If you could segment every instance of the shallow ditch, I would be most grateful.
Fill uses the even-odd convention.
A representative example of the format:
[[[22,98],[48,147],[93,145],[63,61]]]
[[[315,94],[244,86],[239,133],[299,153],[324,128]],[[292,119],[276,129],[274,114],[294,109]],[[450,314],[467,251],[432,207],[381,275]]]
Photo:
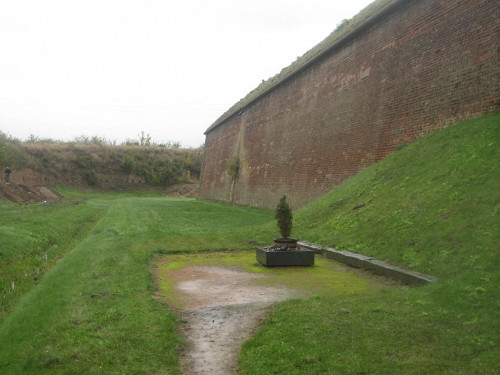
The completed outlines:
[[[187,346],[181,360],[181,368],[186,375],[203,374],[236,374],[240,347],[258,328],[274,304],[292,298],[305,298],[311,295],[329,295],[371,293],[399,286],[392,282],[317,256],[315,267],[288,267],[268,268],[260,266],[255,260],[255,252],[236,252],[168,255],[156,260],[153,270],[159,288],[158,297],[166,300],[178,313],[183,319],[182,330]]]

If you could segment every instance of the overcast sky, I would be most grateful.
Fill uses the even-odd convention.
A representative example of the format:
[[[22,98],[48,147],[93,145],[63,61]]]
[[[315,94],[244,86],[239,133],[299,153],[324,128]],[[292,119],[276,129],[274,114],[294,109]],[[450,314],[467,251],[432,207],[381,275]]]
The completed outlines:
[[[335,1],[329,0],[95,0],[0,0],[0,131],[24,140],[31,135],[61,140],[69,140],[81,135],[102,137],[120,143],[127,139],[137,139],[142,130],[158,142],[176,141],[185,146],[197,147],[204,142],[204,131],[225,111],[266,79],[270,78],[329,35],[341,20],[351,18],[372,1],[368,0]]]

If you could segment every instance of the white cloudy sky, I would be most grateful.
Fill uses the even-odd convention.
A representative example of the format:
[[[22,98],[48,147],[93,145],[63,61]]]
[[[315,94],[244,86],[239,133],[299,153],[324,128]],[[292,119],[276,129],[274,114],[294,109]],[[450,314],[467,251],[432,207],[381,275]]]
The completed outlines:
[[[204,141],[203,132],[225,111],[265,79],[271,77],[330,34],[342,19],[350,18],[372,1],[366,0],[335,1],[329,0],[75,0],[0,0],[0,131],[24,140],[31,135],[67,141],[81,135],[103,137],[120,143],[127,139],[137,139],[140,132],[149,133],[156,142],[176,141],[185,146],[200,146]]]

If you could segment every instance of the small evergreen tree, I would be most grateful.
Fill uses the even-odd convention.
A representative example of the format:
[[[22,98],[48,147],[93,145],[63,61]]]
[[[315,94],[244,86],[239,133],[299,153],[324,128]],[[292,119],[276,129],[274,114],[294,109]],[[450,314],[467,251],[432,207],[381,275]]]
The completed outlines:
[[[290,236],[292,227],[292,221],[293,217],[291,208],[286,200],[286,196],[283,196],[280,201],[276,208],[275,217],[277,220],[278,227],[283,238],[287,238]]]

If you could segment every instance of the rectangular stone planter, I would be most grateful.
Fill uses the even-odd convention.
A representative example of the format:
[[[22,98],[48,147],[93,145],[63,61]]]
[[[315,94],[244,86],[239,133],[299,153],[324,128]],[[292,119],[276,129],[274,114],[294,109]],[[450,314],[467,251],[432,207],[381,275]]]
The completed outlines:
[[[256,249],[256,257],[258,262],[266,266],[314,266],[314,251],[305,249],[287,250],[272,251],[260,248]]]

